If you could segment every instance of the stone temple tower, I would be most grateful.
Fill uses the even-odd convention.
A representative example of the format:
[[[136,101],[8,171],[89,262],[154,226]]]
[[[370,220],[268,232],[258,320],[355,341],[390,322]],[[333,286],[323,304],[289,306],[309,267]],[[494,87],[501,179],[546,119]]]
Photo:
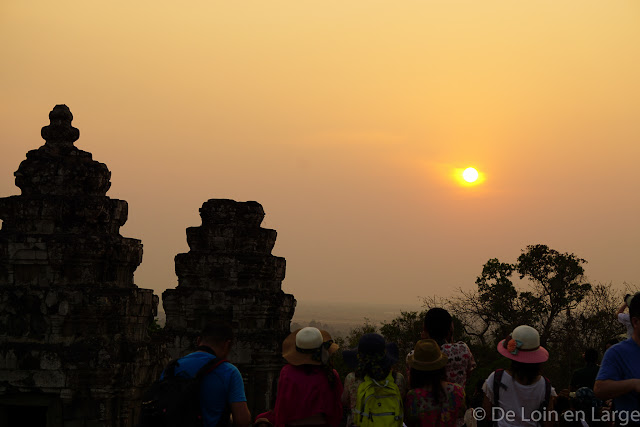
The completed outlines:
[[[259,227],[266,213],[258,202],[238,202],[231,200],[212,199],[204,203],[200,211],[202,226],[187,228],[187,241],[190,248],[188,253],[178,254],[175,259],[176,271],[179,281],[177,288],[163,292],[163,304],[166,315],[166,333],[173,339],[168,348],[174,358],[189,351],[204,322],[208,320],[221,320],[229,322],[233,326],[237,339],[230,358],[243,375],[248,402],[252,414],[257,414],[269,408],[274,397],[273,387],[282,366],[281,343],[289,333],[291,319],[295,309],[295,298],[280,289],[285,275],[285,259],[271,255],[276,239],[277,231]]]
[[[152,343],[149,337],[149,328],[155,316],[158,301],[151,290],[137,288],[133,282],[133,275],[142,258],[142,245],[139,240],[121,237],[119,229],[127,221],[128,207],[125,201],[106,197],[111,175],[106,165],[93,160],[91,154],[74,147],[80,132],[70,124],[73,117],[66,105],[57,105],[49,115],[50,125],[43,127],[41,135],[47,142],[36,150],[30,151],[15,173],[16,183],[23,194],[0,199],[0,218],[3,222],[0,232],[0,425],[93,426],[134,426],[141,392],[156,377],[162,362],[161,345]]]

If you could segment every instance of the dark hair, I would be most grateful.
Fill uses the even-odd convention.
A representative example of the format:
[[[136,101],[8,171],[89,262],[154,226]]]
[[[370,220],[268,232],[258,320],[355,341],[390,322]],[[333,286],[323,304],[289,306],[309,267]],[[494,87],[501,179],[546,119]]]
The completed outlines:
[[[439,403],[441,396],[444,400],[444,389],[442,388],[441,381],[445,380],[445,367],[439,368],[441,369],[430,371],[423,371],[412,368],[410,370],[410,389],[423,388],[430,385],[434,397],[435,403]]]
[[[448,311],[442,308],[431,308],[426,314],[424,320],[424,330],[429,334],[429,338],[434,339],[441,347],[446,341],[450,332],[453,319],[452,318]]]
[[[514,379],[518,379],[522,383],[525,385],[529,385],[533,384],[536,379],[541,373],[542,363],[524,363],[513,360],[511,362],[511,369],[513,373]]]
[[[233,341],[234,337],[233,331],[231,327],[228,323],[219,321],[212,321],[205,324],[200,334],[200,339],[208,341],[214,344],[221,344],[227,341]]]
[[[368,354],[359,352],[357,355],[357,367],[355,371],[355,376],[360,379],[364,379],[365,375],[369,375],[373,379],[377,381],[381,381],[385,379],[391,370],[391,366],[387,363],[385,363],[385,353],[377,354]]]
[[[635,293],[631,301],[629,308],[629,313],[630,319],[635,318],[633,317],[640,319],[640,292],[636,293]]]
[[[598,360],[599,355],[597,350],[593,348],[590,348],[586,349],[584,354],[584,358],[587,364],[596,364]]]
[[[330,360],[325,364],[321,365],[317,365],[307,364],[299,365],[303,370],[306,375],[312,375],[317,372],[322,372],[325,376],[331,388],[335,388],[336,384],[336,378],[332,362]]]

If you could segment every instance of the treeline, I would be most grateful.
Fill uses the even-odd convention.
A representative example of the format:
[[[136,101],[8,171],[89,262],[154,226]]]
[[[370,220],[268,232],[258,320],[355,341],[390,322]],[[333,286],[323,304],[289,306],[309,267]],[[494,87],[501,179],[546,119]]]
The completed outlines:
[[[304,324],[297,322],[292,322],[290,328],[291,332],[301,328],[308,326],[318,328],[318,329],[327,331],[331,336],[335,338],[339,337],[343,337],[347,335],[352,331],[353,327],[348,325],[340,325],[330,324],[319,322],[314,319],[309,322]]]
[[[507,367],[508,362],[495,351],[497,343],[511,333],[515,327],[524,324],[532,326],[540,332],[541,344],[549,351],[550,357],[544,368],[544,375],[550,378],[557,390],[568,388],[572,372],[584,365],[582,355],[587,348],[595,348],[602,358],[606,342],[614,338],[625,338],[625,327],[617,321],[616,313],[626,294],[638,292],[637,287],[625,284],[622,289],[616,289],[611,283],[593,285],[585,281],[583,264],[587,261],[569,253],[561,253],[543,245],[532,245],[525,248],[514,263],[505,263],[495,259],[489,260],[476,280],[476,289],[472,291],[456,290],[450,298],[425,298],[423,312],[402,312],[392,321],[373,324],[365,319],[364,324],[351,330],[347,335],[336,339],[343,349],[356,347],[361,336],[366,333],[377,332],[398,345],[401,354],[397,369],[404,373],[406,356],[420,338],[424,315],[429,308],[444,307],[454,316],[454,339],[466,342],[471,349],[478,365],[467,384],[468,394],[496,368]],[[339,355],[334,362],[339,374],[346,375],[347,369]]]

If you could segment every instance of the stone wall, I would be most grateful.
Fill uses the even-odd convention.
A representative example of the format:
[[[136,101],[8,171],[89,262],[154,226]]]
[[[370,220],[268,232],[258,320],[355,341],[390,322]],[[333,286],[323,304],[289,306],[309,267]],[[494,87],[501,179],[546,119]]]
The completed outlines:
[[[285,259],[271,255],[277,236],[276,231],[259,227],[265,215],[260,203],[213,199],[204,203],[200,211],[202,226],[188,228],[186,233],[190,252],[175,256],[176,273],[179,280],[178,287],[163,292],[163,304],[166,315],[166,332],[171,338],[168,349],[172,357],[183,355],[194,348],[194,341],[206,320],[221,320],[229,322],[237,333],[237,339],[230,358],[243,375],[248,402],[253,415],[270,408],[274,396],[273,387],[283,363],[280,346],[290,330],[290,323],[295,307],[295,299],[281,290],[286,264]]]
[[[139,240],[122,237],[119,231],[128,218],[128,203],[107,197],[111,175],[106,165],[93,160],[91,154],[74,147],[80,132],[71,125],[73,117],[67,106],[57,105],[49,115],[51,124],[42,128],[43,146],[30,152],[14,174],[22,195],[0,198],[0,363],[0,425],[40,425],[50,427],[103,426],[133,427],[137,420],[142,392],[158,377],[169,356],[177,357],[191,351],[204,322],[216,319],[230,322],[238,337],[230,359],[242,372],[250,408],[254,415],[272,406],[276,376],[283,365],[280,345],[289,332],[296,299],[280,290],[285,274],[285,259],[271,255],[277,232],[259,227],[265,214],[259,203],[228,200],[208,200],[200,210],[203,225],[186,229],[190,252],[175,257],[179,286],[162,293],[167,325],[162,333],[152,333],[159,298],[150,290],[137,288],[132,277],[142,258],[142,245]]]
[[[80,131],[70,125],[73,117],[67,106],[57,105],[50,114],[50,125],[42,128],[43,146],[29,152],[16,173],[16,184],[23,194],[0,199],[0,217],[3,221],[0,233],[0,425],[98,426],[132,426],[137,415],[141,392],[157,377],[165,359],[162,343],[151,341],[148,331],[156,313],[158,299],[151,290],[137,288],[133,282],[133,273],[142,260],[142,243],[138,240],[121,237],[119,229],[127,220],[127,202],[106,197],[110,184],[110,173],[106,165],[93,160],[91,154],[74,147]]]

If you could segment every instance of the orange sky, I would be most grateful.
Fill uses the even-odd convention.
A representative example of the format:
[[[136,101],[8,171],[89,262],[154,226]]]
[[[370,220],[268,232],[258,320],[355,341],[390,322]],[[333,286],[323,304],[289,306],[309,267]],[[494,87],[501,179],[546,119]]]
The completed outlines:
[[[279,231],[274,254],[287,258],[287,276],[282,287],[302,301],[335,299],[417,303],[417,296],[448,295],[455,286],[469,289],[489,257],[513,262],[527,244],[543,243],[588,259],[587,273],[591,282],[639,283],[640,130],[640,3],[636,0],[493,1],[461,0],[383,2],[374,0],[217,2],[213,1],[3,1],[0,5],[0,197],[19,193],[12,176],[28,150],[41,146],[40,128],[48,123],[47,114],[56,103],[69,105],[82,135],[76,145],[112,170],[110,197],[129,201],[129,220],[121,234],[143,240],[145,257],[135,276],[137,285],[161,292],[176,285],[173,256],[187,250],[185,227],[199,225],[198,208],[210,197],[260,201],[268,213],[263,226]],[[471,165],[485,174],[483,185],[462,188],[451,175],[454,169]]]

